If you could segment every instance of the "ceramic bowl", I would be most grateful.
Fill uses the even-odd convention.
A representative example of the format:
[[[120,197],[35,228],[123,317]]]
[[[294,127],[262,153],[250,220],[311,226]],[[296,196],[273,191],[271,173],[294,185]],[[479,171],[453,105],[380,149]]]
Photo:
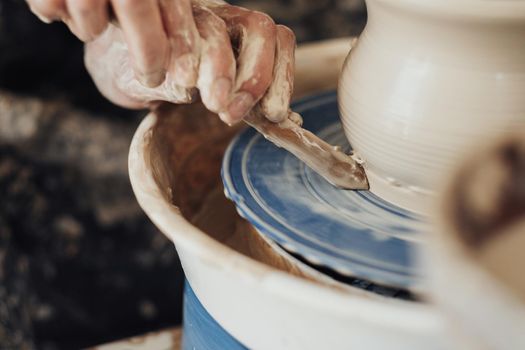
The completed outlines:
[[[176,247],[188,281],[199,301],[218,324],[246,347],[256,349],[346,349],[355,348],[378,349],[438,349],[443,348],[442,323],[438,312],[426,304],[392,299],[376,295],[354,288],[351,292],[292,275],[256,261],[240,253],[226,244],[234,229],[228,235],[228,223],[207,221],[212,226],[211,231],[217,230],[223,233],[213,236],[197,227],[183,214],[194,209],[199,212],[210,188],[196,186],[191,192],[184,194],[188,181],[201,181],[210,175],[195,168],[184,170],[193,172],[188,180],[180,171],[188,152],[194,152],[197,146],[190,147],[188,138],[185,146],[166,155],[161,149],[171,141],[163,138],[162,130],[169,129],[155,127],[159,120],[166,122],[167,118],[152,114],[144,119],[137,131],[130,149],[129,168],[132,185],[139,203],[156,226],[173,241]],[[182,124],[190,120],[199,120],[199,116],[192,115],[170,125]],[[190,166],[198,168],[207,159],[193,159]],[[220,151],[211,155],[212,160],[217,158],[220,167]],[[220,184],[219,167],[213,180]]]
[[[443,196],[442,215],[422,257],[429,272],[429,288],[436,303],[444,312],[460,349],[525,349],[525,278],[523,274],[525,239],[525,197],[523,193],[525,153],[525,131],[516,138],[506,138],[489,147],[481,145],[476,155],[463,164],[455,174]]]
[[[369,17],[364,31],[347,59],[339,86],[339,103],[346,134],[357,155],[364,160],[372,191],[382,198],[415,212],[428,213],[443,176],[474,142],[498,136],[525,124],[525,31],[525,1],[468,1],[366,0]]]
[[[248,348],[259,349],[307,350],[312,349],[445,349],[442,318],[439,312],[427,304],[397,300],[372,294],[356,288],[343,289],[325,282],[286,272],[261,259],[255,259],[241,252],[230,240],[244,232],[224,218],[230,212],[222,210],[227,206],[215,206],[206,211],[210,197],[218,194],[214,189],[220,185],[220,167],[224,150],[235,133],[220,123],[215,116],[189,115],[182,113],[179,117],[151,114],[144,119],[133,138],[129,155],[129,170],[131,182],[139,204],[157,227],[174,242],[189,284],[198,301],[221,328]],[[339,41],[299,48],[297,54],[297,66],[298,82],[317,76],[321,85],[334,89],[339,63],[349,49],[350,40]],[[319,86],[310,80],[308,84],[299,84],[298,89],[308,86]],[[213,162],[212,173],[204,165]],[[168,137],[175,128],[176,139]],[[335,77],[327,86],[327,76]],[[180,107],[183,113],[189,107]],[[321,67],[326,73],[317,72]]]

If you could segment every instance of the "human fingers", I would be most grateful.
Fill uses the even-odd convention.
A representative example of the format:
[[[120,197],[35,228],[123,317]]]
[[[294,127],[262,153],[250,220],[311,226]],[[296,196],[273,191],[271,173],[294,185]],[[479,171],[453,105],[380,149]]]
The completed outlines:
[[[75,33],[82,41],[87,42],[93,40],[100,35],[106,28],[108,24],[108,0],[66,0],[67,10],[69,17],[66,21],[69,25],[74,24],[74,29]]]
[[[195,91],[177,86],[168,76],[162,84],[154,88],[144,86],[136,79],[130,59],[130,54],[121,29],[113,25],[109,25],[108,29],[96,39],[86,44],[85,53],[85,61],[86,67],[100,92],[113,103],[128,108],[145,108],[159,101],[165,101],[173,103],[189,103],[195,100]]]
[[[113,8],[117,19],[121,27],[133,61],[133,66],[136,78],[144,85],[148,87],[155,87],[159,85],[164,81],[166,72],[165,67],[169,52],[168,40],[164,28],[159,6],[157,0],[112,0]]]
[[[228,5],[219,7],[213,10],[225,21],[235,46],[238,50],[236,79],[232,99],[226,110],[220,114],[222,119],[230,124],[242,120],[247,114],[264,95],[272,80],[275,55],[276,39],[276,26],[270,17],[262,13]]]
[[[293,91],[295,58],[295,52],[296,42],[294,33],[288,28],[279,24],[277,27],[277,41],[275,57],[275,62],[272,82],[260,104],[264,115],[270,120],[274,122],[282,122],[288,117],[289,113],[290,103]]]
[[[165,28],[170,45],[170,57],[168,66],[168,70],[176,83],[181,86],[189,88],[195,87],[198,79],[199,55],[199,34],[193,14],[191,0],[160,0],[161,11]]]
[[[208,9],[204,8],[197,8],[195,14],[195,19],[201,38],[201,56],[198,81],[197,86],[200,90],[201,98],[205,106],[210,110],[217,113],[225,111],[228,107],[233,86],[235,81],[236,63],[227,28],[223,20],[221,19]]]
[[[65,0],[26,0],[29,6],[31,11],[36,15],[43,21],[47,23],[63,18],[65,16],[66,12]]]

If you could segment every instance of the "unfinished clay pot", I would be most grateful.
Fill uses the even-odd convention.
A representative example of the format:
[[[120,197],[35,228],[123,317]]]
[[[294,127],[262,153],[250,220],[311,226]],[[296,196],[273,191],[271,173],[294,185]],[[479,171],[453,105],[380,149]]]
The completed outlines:
[[[442,177],[474,142],[498,136],[525,124],[525,29],[525,3],[518,1],[468,1],[366,0],[369,18],[365,29],[347,60],[339,87],[339,103],[346,134],[357,155],[364,160],[372,192],[393,203],[415,212],[429,213],[433,197]]]

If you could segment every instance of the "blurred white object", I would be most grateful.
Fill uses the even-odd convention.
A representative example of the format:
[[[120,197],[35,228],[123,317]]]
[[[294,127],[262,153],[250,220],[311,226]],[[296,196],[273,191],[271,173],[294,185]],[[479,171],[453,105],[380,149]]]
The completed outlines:
[[[428,244],[423,259],[428,267],[430,282],[428,290],[432,291],[432,298],[447,316],[449,329],[459,343],[457,347],[463,349],[525,349],[525,276],[523,272],[525,243],[525,132],[515,138],[505,138],[489,147],[481,144],[476,156],[469,159],[454,176],[443,198],[442,215]]]
[[[434,195],[443,175],[448,173],[455,163],[474,142],[498,136],[525,124],[525,5],[524,1],[434,0],[367,0],[368,23],[347,61],[341,79],[339,93],[341,114],[347,136],[355,151],[364,161],[372,192],[383,198],[412,211],[428,214]]]

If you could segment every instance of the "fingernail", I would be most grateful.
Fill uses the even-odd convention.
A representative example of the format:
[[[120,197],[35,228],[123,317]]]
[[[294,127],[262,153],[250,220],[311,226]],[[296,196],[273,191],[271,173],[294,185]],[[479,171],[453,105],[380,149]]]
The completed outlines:
[[[246,116],[254,104],[254,99],[250,93],[242,92],[235,97],[228,107],[227,112],[232,120],[236,121],[240,120]]]
[[[53,19],[52,19],[48,17],[43,15],[36,10],[35,9],[33,6],[29,5],[29,7],[30,11],[34,14],[43,22],[47,24],[49,24],[53,22]]]
[[[189,88],[195,86],[197,81],[197,69],[198,63],[196,57],[192,54],[185,54],[175,59],[174,64],[173,70],[175,74],[175,80],[177,84],[183,87]]]
[[[230,116],[227,112],[222,112],[218,114],[220,119],[229,126],[233,126],[236,122],[232,121],[232,120]]]
[[[40,14],[36,13],[36,16],[43,22],[47,24],[49,24],[53,22],[54,21],[50,18],[44,16]]]
[[[152,88],[159,86],[165,79],[166,71],[163,69],[160,70],[155,72],[150,73],[146,73],[136,72],[136,77],[142,85]]]
[[[220,111],[224,110],[228,105],[228,101],[231,91],[232,87],[232,83],[230,79],[224,78],[220,78],[212,84],[210,96],[209,107],[211,110]]]

